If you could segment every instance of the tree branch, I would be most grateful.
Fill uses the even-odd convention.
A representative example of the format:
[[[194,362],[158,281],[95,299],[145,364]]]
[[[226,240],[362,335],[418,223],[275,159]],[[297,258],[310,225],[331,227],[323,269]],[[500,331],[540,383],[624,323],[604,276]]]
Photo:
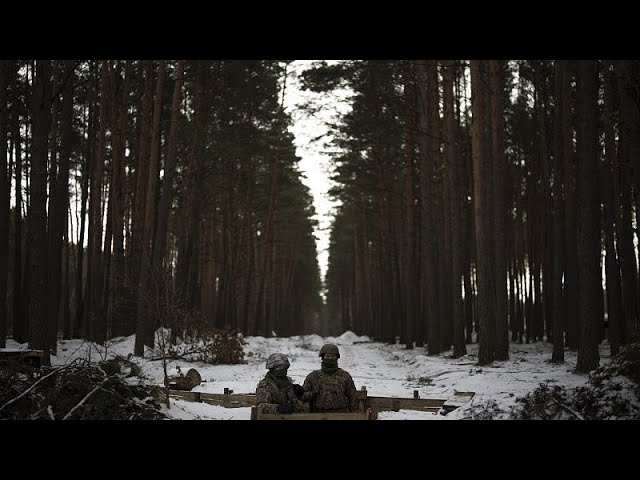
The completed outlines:
[[[552,397],[551,396],[551,400],[559,406],[576,417],[576,418],[580,420],[584,420],[584,417],[579,413],[569,407],[558,401]]]
[[[109,379],[109,377],[105,377],[102,382],[93,389],[75,406],[63,417],[63,420],[67,420],[75,411],[83,405],[88,398],[102,387],[102,385],[106,383]]]
[[[51,376],[59,372],[64,369],[68,368],[72,364],[68,364],[53,371],[38,380],[28,388],[16,397],[8,401],[0,407],[0,411],[17,401],[24,396],[34,389],[37,385],[45,380]]]

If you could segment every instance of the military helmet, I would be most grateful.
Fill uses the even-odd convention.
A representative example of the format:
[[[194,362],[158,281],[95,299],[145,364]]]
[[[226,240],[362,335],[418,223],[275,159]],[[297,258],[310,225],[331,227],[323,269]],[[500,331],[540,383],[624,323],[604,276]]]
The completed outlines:
[[[322,347],[319,354],[320,357],[327,353],[336,355],[336,358],[340,358],[340,355],[339,350],[337,346],[333,344],[326,344],[322,346]]]
[[[269,356],[266,362],[266,368],[270,370],[273,369],[288,369],[290,365],[287,356],[281,353],[274,353]]]

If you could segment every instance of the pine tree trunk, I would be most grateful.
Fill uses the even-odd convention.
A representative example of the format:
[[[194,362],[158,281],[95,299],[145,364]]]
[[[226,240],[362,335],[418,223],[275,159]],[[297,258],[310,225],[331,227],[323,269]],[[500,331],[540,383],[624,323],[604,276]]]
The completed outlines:
[[[73,96],[74,70],[73,61],[65,59],[61,88],[63,95],[59,165],[55,179],[51,179],[51,184],[56,183],[55,193],[50,200],[49,217],[49,250],[50,254],[49,297],[48,309],[51,321],[50,330],[50,344],[54,353],[57,342],[58,316],[62,291],[62,268],[63,238],[68,227],[69,181],[70,158],[72,149],[73,119]]]
[[[429,156],[430,139],[428,138],[429,118],[429,96],[430,92],[427,86],[428,78],[426,60],[417,60],[416,65],[419,97],[418,114],[420,158],[419,162],[420,168],[420,197],[421,213],[420,217],[421,235],[421,268],[422,276],[420,284],[423,291],[425,305],[422,322],[426,321],[427,329],[428,353],[432,355],[439,353],[439,340],[436,335],[432,334],[434,326],[439,321],[436,317],[437,307],[437,299],[435,271],[434,238],[431,231],[432,219],[432,209],[430,196],[433,187],[432,174],[432,162]]]
[[[190,162],[187,169],[186,190],[185,200],[182,201],[178,243],[178,259],[176,275],[176,284],[187,308],[193,308],[195,301],[195,286],[197,279],[196,263],[199,256],[200,218],[201,166],[200,138],[206,121],[205,85],[207,74],[208,65],[206,61],[193,62],[196,69],[196,79],[194,105],[194,126],[191,144]]]
[[[0,60],[0,348],[4,348],[6,344],[7,329],[8,325],[7,314],[7,294],[9,243],[9,196],[10,182],[8,178],[7,165],[7,132],[8,126],[7,103],[7,93],[9,72],[11,62],[7,60]]]
[[[491,163],[486,155],[487,141],[485,126],[487,116],[486,101],[486,91],[482,61],[474,59],[471,63],[472,97],[473,121],[472,127],[473,137],[473,159],[474,209],[477,251],[478,306],[479,342],[478,365],[487,365],[493,363],[495,352],[495,281],[493,261],[494,252],[492,223],[490,218],[492,213],[491,202],[492,198],[490,194],[492,181]]]
[[[537,189],[541,197],[537,203],[538,211],[538,228],[536,232],[538,236],[538,247],[542,279],[541,284],[542,288],[538,326],[539,330],[538,337],[541,341],[546,333],[547,341],[551,341],[551,322],[553,307],[553,293],[554,288],[553,281],[553,232],[552,203],[550,188],[550,156],[548,150],[548,128],[547,105],[549,97],[547,83],[546,62],[538,60],[535,64],[535,72],[536,112],[538,127],[538,141],[541,188]]]
[[[146,191],[144,223],[140,261],[137,302],[136,347],[141,343],[154,348],[154,337],[153,333],[157,327],[156,322],[162,317],[161,312],[157,311],[158,299],[157,295],[161,284],[159,276],[152,277],[149,272],[151,261],[155,214],[156,210],[158,179],[160,163],[160,141],[161,129],[160,118],[162,110],[162,101],[164,93],[165,71],[165,61],[160,61],[158,66],[156,90],[153,108],[152,129],[150,144],[150,155]]]
[[[30,276],[29,317],[30,321],[29,342],[30,348],[43,350],[43,365],[50,365],[46,295],[47,266],[48,262],[47,248],[46,222],[48,137],[51,124],[51,60],[41,60],[36,62],[36,71],[33,95],[33,123],[31,169],[31,183],[29,217],[30,221],[29,231],[30,237]]]
[[[143,288],[140,283],[140,268],[143,251],[145,220],[147,201],[147,191],[149,180],[149,167],[151,139],[151,130],[153,110],[153,61],[144,61],[144,76],[142,106],[141,114],[139,118],[140,124],[140,133],[138,139],[134,208],[132,222],[131,247],[129,260],[130,266],[130,281],[133,288],[132,302],[135,306],[136,339],[133,353],[138,356],[143,356],[145,342],[149,342],[152,335],[148,328],[148,324],[144,318],[146,313],[139,310],[138,298]]]
[[[22,137],[20,133],[20,110],[23,105],[20,96],[20,85],[18,73],[19,69],[18,61],[16,62],[13,81],[14,94],[13,99],[15,107],[12,112],[12,135],[14,139],[15,151],[15,205],[14,228],[14,246],[15,252],[14,265],[13,330],[13,340],[23,344],[27,339],[28,326],[24,312],[23,267],[23,233],[22,228],[23,190],[22,185],[23,181],[22,170]]]
[[[85,220],[87,212],[87,202],[89,195],[89,181],[93,173],[93,161],[95,133],[95,109],[93,99],[90,97],[88,112],[88,127],[86,132],[87,138],[87,144],[84,150],[84,161],[82,165],[82,183],[80,223],[80,229],[78,241],[76,247],[77,251],[76,274],[76,319],[74,328],[71,337],[78,338],[82,336],[86,337],[87,328],[86,315],[86,307],[89,295],[90,281],[89,273],[87,268],[87,278],[86,287],[83,288],[84,256],[85,249],[84,243],[86,224]],[[87,247],[87,257],[89,255]],[[85,134],[83,131],[83,140]],[[92,243],[88,242],[88,246]]]
[[[128,102],[132,71],[132,62],[128,59],[125,63],[125,77],[121,89],[121,98],[118,102],[118,85],[120,77],[117,67],[111,70],[111,95],[112,101],[111,116],[113,128],[111,140],[112,152],[112,178],[113,204],[110,211],[113,227],[113,254],[111,258],[111,280],[109,286],[109,308],[112,320],[112,335],[116,337],[127,335],[129,331],[122,304],[125,298],[124,286],[125,269],[124,246],[125,200],[124,195],[126,178],[125,167],[125,156],[126,134],[128,123]]]
[[[184,61],[181,60],[177,62],[172,103],[171,118],[169,133],[167,158],[164,167],[164,175],[162,185],[162,192],[158,212],[158,220],[156,229],[152,263],[154,272],[158,272],[161,270],[164,253],[166,248],[167,230],[170,208],[173,200],[174,182],[176,165],[179,122],[181,118],[182,89],[184,82]]]
[[[578,166],[578,239],[577,245],[578,265],[580,321],[578,354],[576,372],[587,373],[597,368],[599,364],[597,330],[602,319],[598,317],[598,297],[600,293],[601,275],[599,260],[599,231],[594,227],[598,225],[599,207],[597,200],[598,157],[597,150],[598,141],[596,124],[597,120],[597,61],[578,61],[578,130],[577,143],[581,156]]]
[[[631,189],[629,178],[632,178],[635,192],[637,214],[640,195],[640,148],[639,140],[640,130],[640,114],[638,107],[637,78],[634,79],[634,61],[615,61],[619,89],[622,124],[619,129],[622,169],[621,174],[624,178],[623,197],[623,247],[621,258],[623,273],[624,340],[625,344],[630,342],[634,335],[639,315],[637,302],[639,301],[635,250],[633,246],[633,235],[631,223],[631,206],[632,202]]]
[[[574,158],[572,113],[570,101],[572,97],[570,65],[567,64],[562,86],[562,101],[560,106],[562,122],[561,129],[563,138],[564,175],[565,203],[565,242],[566,264],[565,284],[566,294],[566,345],[573,350],[578,349],[578,326],[579,322],[577,256],[577,237],[576,180],[577,176]]]
[[[453,89],[455,64],[452,60],[445,63],[443,79],[443,94],[447,149],[447,154],[449,170],[449,181],[448,185],[449,195],[451,238],[451,270],[452,274],[451,287],[453,338],[453,357],[457,358],[466,354],[462,296],[462,273],[461,220],[460,209],[461,201],[460,163],[456,143],[457,139],[456,132],[457,127],[454,115],[454,94]]]
[[[436,299],[435,307],[436,311],[435,318],[430,335],[432,339],[430,344],[435,347],[428,352],[440,352],[449,348],[445,341],[446,324],[451,320],[446,314],[447,300],[446,292],[450,291],[446,281],[446,270],[444,236],[443,179],[442,157],[440,153],[440,140],[441,136],[439,107],[440,101],[438,81],[437,61],[431,61],[427,64],[428,118],[428,134],[429,141],[428,146],[429,158],[432,163],[432,170],[433,174],[431,191],[432,225],[431,230],[435,240],[434,245],[435,262],[434,263],[435,273],[433,277]]]
[[[415,334],[415,317],[414,310],[416,295],[415,284],[416,286],[414,263],[415,265],[414,242],[415,237],[414,216],[414,153],[415,147],[413,133],[416,127],[415,123],[414,108],[416,102],[415,87],[411,62],[407,61],[404,67],[404,83],[405,87],[404,102],[407,107],[407,112],[405,132],[405,150],[404,154],[405,166],[405,220],[404,247],[404,290],[405,318],[405,340],[407,348],[412,348],[416,339]]]
[[[564,249],[563,239],[564,235],[563,222],[564,212],[562,194],[562,187],[563,146],[561,130],[562,120],[562,109],[556,107],[555,122],[556,126],[553,140],[554,144],[553,183],[553,235],[554,239],[553,262],[553,313],[552,320],[553,344],[552,363],[564,363],[564,331],[563,318],[561,314],[562,290],[562,284]],[[555,105],[561,105],[562,88],[564,77],[567,73],[566,61],[555,60]]]
[[[103,290],[102,253],[102,240],[103,222],[102,207],[103,171],[104,173],[107,121],[106,111],[107,101],[107,78],[106,60],[101,64],[100,85],[99,129],[93,170],[91,180],[91,188],[89,202],[89,264],[88,299],[88,325],[89,339],[101,344],[105,341],[106,331],[105,319],[102,300]]]
[[[68,340],[72,338],[71,334],[72,330],[71,314],[70,281],[70,254],[72,242],[69,234],[69,230],[65,229],[63,242],[64,246],[64,264],[63,279],[62,296],[61,300],[62,304],[60,321],[63,327],[62,337],[64,340]]]
[[[504,88],[503,73],[503,62],[493,59],[490,63],[491,113],[492,119],[493,173],[495,231],[495,277],[496,299],[496,332],[495,359],[500,361],[509,360],[509,346],[508,315],[506,238],[508,205],[506,196],[507,168],[504,147],[504,126],[503,93]]]
[[[603,188],[605,193],[604,204],[605,230],[605,247],[606,251],[605,264],[607,302],[608,324],[608,338],[612,355],[617,355],[621,343],[621,336],[623,324],[622,299],[620,269],[614,243],[616,212],[617,206],[614,183],[614,177],[616,170],[617,156],[616,152],[614,124],[615,120],[615,84],[616,80],[613,72],[609,69],[605,75],[605,83],[604,106],[605,162],[603,170],[604,183]]]

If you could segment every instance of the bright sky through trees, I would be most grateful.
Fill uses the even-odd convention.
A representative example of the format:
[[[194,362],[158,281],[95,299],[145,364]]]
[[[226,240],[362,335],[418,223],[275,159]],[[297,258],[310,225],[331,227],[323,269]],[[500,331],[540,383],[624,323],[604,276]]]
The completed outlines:
[[[337,205],[328,198],[328,191],[331,186],[330,175],[331,175],[329,149],[326,144],[332,139],[325,122],[335,121],[338,115],[346,113],[350,108],[348,100],[349,92],[345,90],[339,90],[332,94],[321,94],[301,90],[296,76],[313,64],[314,60],[296,60],[289,66],[290,72],[288,76],[285,97],[285,109],[291,114],[293,121],[292,132],[295,136],[297,155],[301,157],[299,168],[304,175],[303,182],[309,187],[314,199],[314,205],[319,225],[315,232],[320,270],[323,280],[327,269],[329,240],[332,210]],[[305,102],[310,102],[315,107],[322,107],[313,115],[298,108]],[[337,61],[328,61],[329,64]]]

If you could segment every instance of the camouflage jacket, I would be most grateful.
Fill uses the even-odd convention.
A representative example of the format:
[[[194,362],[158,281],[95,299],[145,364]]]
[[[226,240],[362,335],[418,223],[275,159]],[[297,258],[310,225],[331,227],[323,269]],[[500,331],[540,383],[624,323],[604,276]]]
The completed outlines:
[[[277,378],[269,371],[264,378],[259,383],[256,390],[256,406],[262,406],[264,413],[272,414],[277,413],[278,406],[287,403],[291,403],[294,407],[294,413],[308,412],[308,406],[301,402],[297,399],[293,389],[293,383],[290,376],[283,380]]]
[[[338,368],[335,372],[329,373],[318,370],[311,372],[306,378],[303,386],[305,391],[302,400],[310,402],[310,412],[356,412],[358,409],[358,404],[355,385],[350,374],[344,370]]]

